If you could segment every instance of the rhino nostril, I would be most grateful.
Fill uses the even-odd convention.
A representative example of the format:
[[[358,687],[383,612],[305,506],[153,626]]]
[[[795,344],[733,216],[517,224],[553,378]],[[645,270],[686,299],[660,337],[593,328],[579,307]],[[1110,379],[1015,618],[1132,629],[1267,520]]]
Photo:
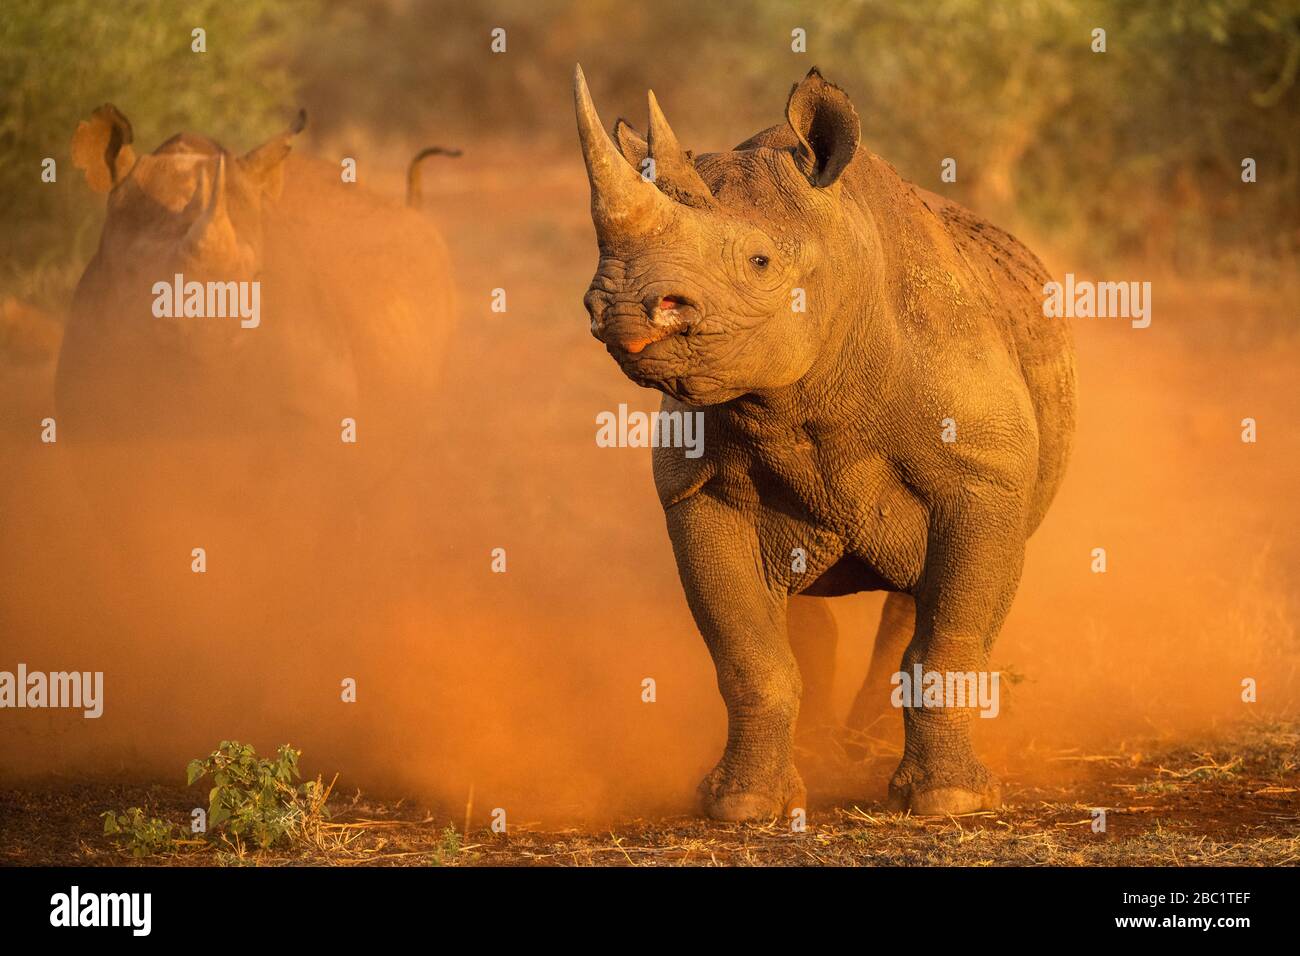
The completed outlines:
[[[652,320],[657,313],[675,312],[684,307],[693,307],[694,303],[689,297],[680,294],[671,293],[667,294],[648,294],[642,299],[641,304]]]

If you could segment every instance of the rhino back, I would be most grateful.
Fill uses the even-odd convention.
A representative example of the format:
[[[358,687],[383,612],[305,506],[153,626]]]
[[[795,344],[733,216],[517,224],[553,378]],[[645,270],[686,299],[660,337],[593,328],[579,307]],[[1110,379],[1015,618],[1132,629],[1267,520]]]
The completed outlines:
[[[1011,235],[957,203],[920,190],[925,206],[941,219],[961,254],[970,263],[980,282],[992,291],[990,298],[999,319],[1012,335],[1021,371],[1033,401],[1039,434],[1039,470],[1035,512],[1031,517],[1031,529],[1041,521],[1064,476],[1075,431],[1077,378],[1074,343],[1070,327],[1065,320],[1044,317],[1042,310],[1042,288],[1051,279],[1038,257]]]
[[[452,279],[446,246],[438,230],[424,216],[354,185],[342,183],[337,166],[305,158],[290,157],[284,191],[267,230],[268,276],[284,286],[294,300],[313,303],[313,320],[337,323],[351,353],[364,403],[381,402],[400,396],[427,397],[436,382],[441,353],[453,318]]]
[[[1076,367],[1072,335],[1067,323],[1042,316],[1042,286],[1050,277],[1039,259],[1013,236],[954,201],[919,188],[903,179],[891,164],[861,146],[842,178],[846,215],[858,218],[866,236],[874,233],[879,242],[881,280],[878,286],[886,312],[916,348],[947,356],[987,348],[989,334],[995,334],[1012,358],[1033,407],[1038,441],[1038,475],[1029,523],[1031,531],[1040,523],[1063,478],[1072,443],[1076,411]],[[760,148],[790,149],[798,144],[789,124],[766,129],[737,146],[737,150]]]

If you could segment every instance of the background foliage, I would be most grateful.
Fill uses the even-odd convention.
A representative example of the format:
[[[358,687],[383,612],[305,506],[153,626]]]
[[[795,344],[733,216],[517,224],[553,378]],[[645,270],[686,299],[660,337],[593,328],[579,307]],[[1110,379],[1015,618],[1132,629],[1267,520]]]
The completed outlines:
[[[75,123],[101,102],[113,101],[132,118],[142,150],[183,128],[203,131],[236,148],[253,144],[277,128],[300,102],[308,107],[313,135],[399,146],[493,144],[504,150],[570,150],[573,139],[569,78],[575,58],[584,64],[607,123],[621,113],[643,128],[645,88],[653,86],[686,144],[700,151],[723,148],[780,119],[788,87],[814,63],[851,94],[863,119],[865,142],[919,184],[935,188],[942,157],[958,159],[957,197],[1002,222],[1074,247],[1087,263],[1138,256],[1151,266],[1275,278],[1300,255],[1300,0],[979,0],[702,3],[697,0],[502,0],[472,4],[462,0],[265,0],[170,2],[163,0],[9,0],[0,22],[0,281],[10,290],[43,301],[63,295],[93,246],[100,205],[83,187],[42,188],[37,176],[44,155],[64,160]],[[508,29],[508,54],[490,54],[487,34],[497,25]],[[1239,166],[1245,155],[1258,161],[1259,183],[1243,186]],[[190,53],[190,29],[208,30],[208,54]],[[808,32],[808,54],[790,52],[790,30]],[[1089,49],[1094,27],[1107,30],[1107,53]],[[61,162],[60,182],[74,171]]]
[[[118,105],[133,123],[136,152],[148,151],[182,128],[201,131],[230,143],[252,145],[290,117],[296,89],[285,53],[296,45],[295,30],[316,7],[308,0],[233,2],[218,0],[5,0],[0,16],[0,299],[5,291],[49,306],[66,297],[96,245],[104,202],[85,187],[69,156],[70,141],[78,123],[105,101]],[[41,162],[47,156],[58,162],[58,183],[41,183]],[[206,30],[208,53],[191,53],[191,30],[199,25]]]

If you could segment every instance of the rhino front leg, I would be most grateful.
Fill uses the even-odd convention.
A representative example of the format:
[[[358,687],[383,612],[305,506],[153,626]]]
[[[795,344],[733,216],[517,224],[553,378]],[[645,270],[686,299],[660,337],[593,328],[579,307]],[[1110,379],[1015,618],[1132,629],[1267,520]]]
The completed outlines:
[[[969,496],[956,507],[940,512],[930,537],[930,558],[916,596],[916,632],[903,657],[902,671],[912,675],[919,664],[923,673],[949,674],[984,673],[990,649],[1014,597],[1022,566],[1024,546],[1022,512],[1013,496],[995,496],[986,488],[986,502]],[[890,783],[890,807],[923,815],[960,814],[1001,807],[1001,786],[975,755],[969,735],[974,706],[953,707],[947,699],[942,707],[909,706],[904,709],[905,753]]]
[[[735,510],[701,492],[669,508],[665,514],[686,598],[713,659],[728,718],[727,743],[720,761],[701,783],[698,792],[703,813],[715,819],[730,821],[769,820],[804,805],[806,790],[792,760],[793,730],[798,717],[801,686],[799,671],[787,637],[785,590],[775,587],[766,579],[755,527]]]

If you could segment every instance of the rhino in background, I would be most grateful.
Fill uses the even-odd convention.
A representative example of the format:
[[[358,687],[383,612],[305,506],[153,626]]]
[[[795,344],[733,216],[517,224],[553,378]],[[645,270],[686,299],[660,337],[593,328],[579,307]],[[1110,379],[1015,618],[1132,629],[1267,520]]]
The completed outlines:
[[[730,151],[694,156],[681,148],[651,92],[646,140],[620,120],[613,140],[603,129],[579,67],[573,79],[577,124],[589,182],[600,264],[584,300],[593,332],[632,381],[664,392],[664,411],[703,410],[704,455],[688,459],[679,448],[656,448],[652,467],[686,598],[711,653],[729,718],[725,753],[698,789],[705,813],[723,820],[761,819],[804,805],[805,788],[791,755],[799,709],[825,720],[835,635],[832,616],[818,599],[866,590],[889,591],[870,669],[852,716],[860,722],[889,708],[890,674],[898,671],[981,672],[1017,589],[1027,539],[1041,521],[1063,478],[1075,422],[1075,364],[1069,329],[1041,315],[1042,264],[1014,238],[961,207],[907,183],[888,164],[859,145],[860,121],[847,95],[813,70],[790,92],[785,123],[759,133]],[[1001,805],[1000,785],[976,757],[969,735],[970,707],[908,707],[902,711],[906,748],[889,786],[890,806],[922,814],[958,814]],[[941,440],[945,418],[956,424],[956,441]],[[806,312],[791,308],[796,289],[806,295]],[[653,159],[653,183],[638,172]]]
[[[132,126],[116,107],[106,104],[76,129],[72,155],[94,191],[107,194],[107,213],[99,246],[76,289],[56,372],[56,398],[61,438],[84,459],[82,471],[99,511],[121,511],[130,523],[129,501],[146,495],[134,486],[152,476],[178,514],[203,515],[213,528],[236,517],[255,499],[270,514],[328,487],[319,502],[333,506],[389,477],[423,440],[445,339],[453,321],[452,280],[445,244],[435,227],[419,213],[341,181],[339,166],[292,155],[291,144],[306,122],[304,112],[281,134],[240,156],[204,136],[181,132],[144,156],[134,154]],[[159,316],[159,291],[177,277],[222,288],[227,316]],[[257,321],[234,314],[237,294],[257,285]],[[342,446],[343,419],[356,420],[356,446]]]

